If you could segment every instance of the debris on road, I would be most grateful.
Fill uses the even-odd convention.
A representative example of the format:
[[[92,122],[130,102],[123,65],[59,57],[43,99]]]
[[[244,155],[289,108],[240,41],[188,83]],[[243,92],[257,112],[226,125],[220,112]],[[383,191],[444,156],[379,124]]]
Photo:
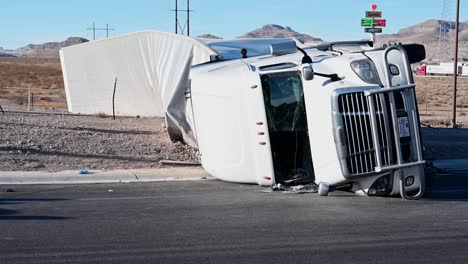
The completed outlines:
[[[293,186],[292,189],[293,191],[300,192],[309,192],[316,193],[318,189],[318,187],[315,183],[311,183],[313,184],[301,185]]]
[[[313,183],[302,185],[286,186],[280,183],[278,183],[270,188],[262,191],[262,192],[269,193],[273,192],[288,193],[295,193],[299,194],[306,193],[317,193],[318,191],[318,187],[319,186],[314,183]]]

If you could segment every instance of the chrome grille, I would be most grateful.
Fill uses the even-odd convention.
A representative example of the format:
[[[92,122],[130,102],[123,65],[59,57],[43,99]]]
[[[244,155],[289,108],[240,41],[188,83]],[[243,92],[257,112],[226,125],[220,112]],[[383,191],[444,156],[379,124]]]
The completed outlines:
[[[374,94],[369,96],[374,100],[368,100],[363,91],[338,95],[338,101],[339,115],[341,119],[346,147],[346,164],[349,174],[356,175],[364,174],[374,172],[377,165],[375,146],[372,131],[370,111],[375,111],[377,132],[383,166],[387,166],[397,163],[393,154],[395,147],[395,143],[393,139],[393,127],[391,124],[390,110],[388,108],[389,103],[387,94]],[[369,102],[373,102],[373,107],[370,107]]]

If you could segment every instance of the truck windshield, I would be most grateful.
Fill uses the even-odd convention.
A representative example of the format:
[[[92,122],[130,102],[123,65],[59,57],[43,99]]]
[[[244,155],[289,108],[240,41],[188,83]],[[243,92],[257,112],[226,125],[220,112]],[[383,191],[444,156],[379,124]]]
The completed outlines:
[[[315,180],[309,142],[307,120],[301,76],[298,72],[283,72],[278,73],[262,75],[262,85],[268,124],[271,148],[275,174],[275,179],[277,183],[288,184],[311,183]]]
[[[262,83],[266,110],[268,118],[268,123],[270,131],[306,131],[307,127],[303,91],[301,77],[298,72],[289,72],[285,73],[266,74],[262,76]]]

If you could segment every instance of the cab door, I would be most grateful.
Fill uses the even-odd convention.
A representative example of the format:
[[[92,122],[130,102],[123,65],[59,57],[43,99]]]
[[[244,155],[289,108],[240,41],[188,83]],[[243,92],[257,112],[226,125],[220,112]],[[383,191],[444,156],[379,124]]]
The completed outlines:
[[[299,71],[284,71],[261,74],[261,79],[270,140],[270,142],[276,182],[288,185],[314,182],[314,172],[312,162],[308,132],[308,126],[305,102],[304,99],[304,89],[301,75]]]

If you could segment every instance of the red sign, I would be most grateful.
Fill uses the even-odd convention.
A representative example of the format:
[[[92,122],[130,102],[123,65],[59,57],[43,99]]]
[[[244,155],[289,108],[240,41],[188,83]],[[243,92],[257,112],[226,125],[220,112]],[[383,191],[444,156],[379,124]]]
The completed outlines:
[[[376,10],[378,6],[375,4],[374,3],[371,7],[374,12]]]
[[[374,19],[374,26],[377,27],[386,27],[386,19]]]

